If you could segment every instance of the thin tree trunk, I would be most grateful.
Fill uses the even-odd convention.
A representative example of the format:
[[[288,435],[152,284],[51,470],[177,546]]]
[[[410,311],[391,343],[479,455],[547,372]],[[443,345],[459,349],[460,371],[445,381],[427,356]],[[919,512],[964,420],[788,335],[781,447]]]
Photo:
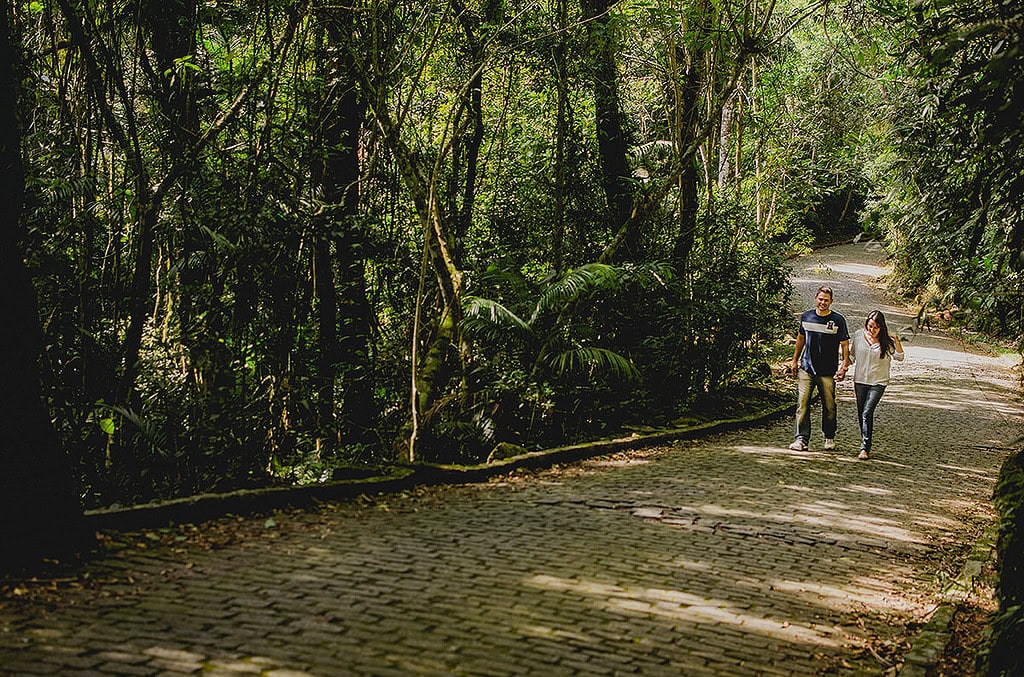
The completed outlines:
[[[452,250],[455,261],[461,265],[461,247],[471,225],[475,202],[480,151],[484,135],[484,127],[482,101],[483,73],[487,56],[484,42],[480,34],[481,28],[500,23],[503,4],[498,0],[487,0],[483,4],[484,15],[482,21],[467,9],[462,0],[452,0],[452,4],[469,46],[469,68],[473,69],[469,85],[464,94],[459,115],[468,115],[468,131],[460,132],[454,141],[452,156],[452,176],[449,196],[452,200],[459,193],[458,186],[460,174],[464,168],[464,181],[462,187],[461,204],[450,209],[454,217]]]
[[[374,107],[375,116],[384,138],[395,158],[404,184],[409,192],[422,226],[424,266],[414,320],[410,424],[396,443],[411,462],[415,458],[419,439],[435,413],[438,395],[455,372],[452,361],[463,356],[461,336],[459,332],[463,275],[451,253],[451,235],[445,212],[435,191],[436,183],[420,164],[417,155],[403,141],[383,102]],[[426,348],[421,359],[419,345],[424,340],[421,335],[423,302],[426,294],[424,277],[428,269],[432,271],[437,282],[438,308],[432,335],[425,341]]]
[[[724,191],[728,185],[732,169],[731,164],[731,146],[734,141],[733,137],[735,108],[737,99],[735,94],[725,102],[721,112],[719,130],[717,187],[719,191]]]
[[[755,212],[755,218],[761,233],[767,233],[767,226],[770,221],[771,215],[765,214],[764,199],[762,193],[762,176],[761,153],[755,148],[753,155],[754,172]],[[758,100],[759,95],[758,64],[756,60],[751,61],[751,81],[750,92],[752,115],[756,119],[759,113]]]
[[[565,205],[567,186],[566,146],[568,131],[567,123],[569,87],[566,51],[567,9],[567,0],[556,0],[557,36],[553,54],[554,60],[556,95],[555,146],[554,173],[555,182],[552,245],[552,264],[556,273],[562,273],[565,267],[564,259],[566,210]]]

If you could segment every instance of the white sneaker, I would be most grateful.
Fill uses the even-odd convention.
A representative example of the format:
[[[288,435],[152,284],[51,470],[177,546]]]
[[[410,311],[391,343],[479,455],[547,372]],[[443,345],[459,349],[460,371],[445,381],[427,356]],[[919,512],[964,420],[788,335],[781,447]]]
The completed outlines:
[[[824,438],[823,449],[827,450],[831,450],[835,449],[835,442],[834,438]]]
[[[807,444],[803,440],[798,438],[789,445],[789,449],[793,450],[802,451],[808,450]]]

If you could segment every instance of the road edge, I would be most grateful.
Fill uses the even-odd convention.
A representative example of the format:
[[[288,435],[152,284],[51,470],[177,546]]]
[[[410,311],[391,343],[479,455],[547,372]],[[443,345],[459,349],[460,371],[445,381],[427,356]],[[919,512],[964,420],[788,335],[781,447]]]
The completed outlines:
[[[269,513],[279,509],[309,507],[316,504],[350,500],[360,496],[394,493],[411,489],[417,486],[479,483],[523,469],[536,470],[642,447],[704,437],[717,433],[766,424],[794,412],[796,405],[788,404],[768,408],[754,414],[695,425],[557,447],[522,454],[490,463],[470,466],[431,464],[397,465],[383,468],[380,475],[356,480],[341,480],[312,485],[263,489],[245,489],[217,494],[205,494],[123,508],[107,508],[84,511],[84,520],[87,528],[94,531],[130,531],[179,524],[194,524],[229,515],[248,515]]]

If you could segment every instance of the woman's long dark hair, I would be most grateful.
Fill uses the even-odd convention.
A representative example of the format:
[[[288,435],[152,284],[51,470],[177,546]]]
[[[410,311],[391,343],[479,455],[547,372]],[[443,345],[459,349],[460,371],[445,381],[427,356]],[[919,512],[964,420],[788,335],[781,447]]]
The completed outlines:
[[[879,327],[878,340],[881,351],[881,357],[883,358],[896,352],[895,342],[889,334],[884,314],[878,310],[872,310],[867,316],[865,320],[865,329],[870,321],[874,320]]]

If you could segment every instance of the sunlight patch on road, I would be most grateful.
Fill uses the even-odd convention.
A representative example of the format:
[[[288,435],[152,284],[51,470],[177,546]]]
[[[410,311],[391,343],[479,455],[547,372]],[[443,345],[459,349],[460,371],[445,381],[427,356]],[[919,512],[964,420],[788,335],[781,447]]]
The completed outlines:
[[[520,628],[523,634],[527,636],[542,638],[567,639],[579,642],[596,643],[600,641],[599,638],[585,635],[581,633],[542,625],[527,625]]]
[[[984,482],[993,482],[995,479],[992,474],[973,468],[944,464],[938,464],[937,467],[944,470],[950,471],[961,477],[968,479],[980,480]]]
[[[963,410],[964,405],[963,401],[944,399],[946,400],[933,397],[911,397],[903,396],[900,401],[900,405],[907,405],[917,407],[950,411],[959,412]]]
[[[821,528],[840,529],[846,532],[857,533],[879,537],[885,540],[907,543],[920,543],[924,541],[916,534],[904,528],[892,520],[869,516],[851,506],[836,507],[825,504],[806,504],[797,508],[793,521],[802,524]]]
[[[977,510],[978,506],[976,501],[960,498],[942,497],[931,500],[933,504],[942,508],[952,514],[965,514]]]
[[[830,271],[874,278],[884,276],[890,272],[888,268],[876,265],[847,263],[843,264],[837,263],[832,263],[828,265]]]
[[[683,509],[690,509],[699,513],[703,516],[732,517],[737,517],[753,519],[763,519],[769,516],[760,511],[754,511],[739,509],[727,508],[714,504],[704,504],[691,507],[683,506]]]
[[[713,569],[709,563],[705,561],[695,560],[684,558],[678,558],[671,560],[672,566],[677,569],[681,569],[689,571],[704,572],[713,572]]]
[[[802,451],[790,450],[787,446],[789,441],[780,442],[779,446],[749,445],[736,445],[728,447],[731,450],[746,454],[757,454],[771,456],[790,457],[804,459],[819,459],[825,456],[812,450]]]
[[[890,489],[886,489],[881,487],[852,484],[844,487],[840,487],[839,491],[855,493],[860,493],[872,495],[890,495],[893,493]]]
[[[999,363],[1000,359],[966,352],[961,349],[948,349],[928,347],[913,343],[909,336],[906,340],[905,352],[907,361],[912,359],[916,362],[933,362],[943,366],[955,365]],[[894,368],[899,370],[899,364]],[[943,337],[938,337],[940,341]]]
[[[811,581],[799,581],[780,579],[768,580],[773,589],[791,594],[806,601],[821,605],[834,610],[856,610],[859,606],[878,611],[889,611],[912,612],[916,610],[916,606],[904,598],[894,597],[891,590],[886,589],[886,582],[875,579],[861,579],[853,581],[844,586],[832,585]]]
[[[614,586],[594,581],[572,579],[543,574],[537,574],[526,579],[526,583],[532,587],[590,597],[596,606],[610,612],[653,616],[680,622],[719,624],[729,624],[776,639],[824,646],[837,647],[843,644],[835,637],[821,629],[802,624],[760,616],[727,601],[704,597],[677,590],[654,588]]]
[[[854,506],[841,503],[819,501],[814,503],[795,505],[793,513],[772,513],[734,508],[728,508],[715,504],[706,503],[679,506],[678,511],[699,516],[702,520],[709,517],[743,519],[764,525],[761,530],[775,532],[771,525],[782,525],[789,524],[813,528],[816,537],[841,541],[847,541],[858,536],[866,536],[883,541],[913,544],[920,544],[924,542],[919,534],[904,527],[893,520],[866,515]],[[929,514],[915,519],[918,524],[926,522],[932,524],[942,519]],[[949,527],[953,523],[942,525]]]

